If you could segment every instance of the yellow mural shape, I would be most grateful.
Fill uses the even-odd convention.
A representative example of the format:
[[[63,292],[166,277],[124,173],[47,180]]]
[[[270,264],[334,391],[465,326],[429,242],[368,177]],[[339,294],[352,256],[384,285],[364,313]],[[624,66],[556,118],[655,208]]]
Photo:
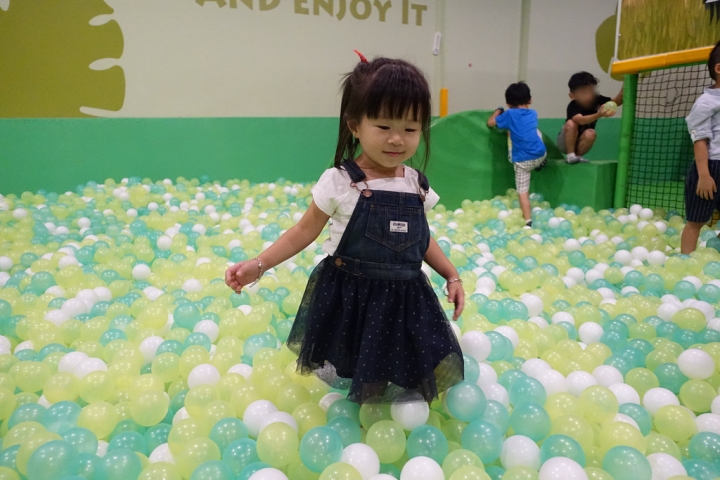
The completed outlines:
[[[713,45],[720,39],[720,6],[716,1],[702,0],[623,0],[622,7],[618,56],[620,60],[684,50]]]
[[[105,69],[91,69],[89,64],[105,58],[119,59],[123,50],[123,37],[120,26],[113,20],[97,26],[89,24],[96,17],[114,12],[103,0],[10,0],[9,8],[0,11],[0,117],[89,117],[81,111],[81,107],[114,111],[121,110],[125,96],[125,76],[121,67],[115,66]]]
[[[617,17],[617,13],[607,18],[598,28],[596,32],[596,54],[598,62],[601,67],[606,73],[610,73],[611,65],[613,60],[615,43]],[[623,76],[611,74],[612,78],[616,80],[622,80]]]

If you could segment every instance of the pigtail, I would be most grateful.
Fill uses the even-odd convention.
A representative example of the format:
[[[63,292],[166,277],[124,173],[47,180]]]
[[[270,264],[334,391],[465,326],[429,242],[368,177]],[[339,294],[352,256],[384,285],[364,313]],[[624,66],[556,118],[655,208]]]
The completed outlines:
[[[354,117],[353,112],[348,111],[354,97],[358,95],[358,91],[362,88],[363,79],[367,77],[372,68],[371,65],[361,53],[355,50],[360,58],[360,61],[353,71],[345,76],[341,86],[342,94],[339,124],[338,142],[334,158],[334,167],[339,168],[344,160],[354,160],[360,142],[355,138],[348,125],[348,121]]]

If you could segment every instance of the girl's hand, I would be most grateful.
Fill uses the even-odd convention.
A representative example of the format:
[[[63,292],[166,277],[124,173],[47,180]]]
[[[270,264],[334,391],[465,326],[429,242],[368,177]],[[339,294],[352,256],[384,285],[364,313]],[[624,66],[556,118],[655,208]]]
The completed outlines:
[[[240,293],[243,287],[251,283],[256,280],[259,274],[258,264],[256,260],[250,260],[246,261],[240,262],[228,268],[225,273],[225,282],[231,289],[237,293]]]
[[[462,287],[461,281],[450,283],[447,287],[448,293],[447,297],[449,302],[455,304],[455,308],[453,318],[454,322],[458,319],[462,312],[464,308],[464,301],[465,293]]]

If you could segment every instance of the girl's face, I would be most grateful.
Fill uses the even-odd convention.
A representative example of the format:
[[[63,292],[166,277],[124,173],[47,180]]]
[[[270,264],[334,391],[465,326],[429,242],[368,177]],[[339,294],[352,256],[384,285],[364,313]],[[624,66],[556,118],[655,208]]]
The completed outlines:
[[[422,124],[409,115],[402,119],[396,119],[382,118],[370,119],[365,116],[361,119],[360,123],[350,122],[348,127],[359,141],[364,155],[380,166],[388,168],[396,167],[411,158],[417,150],[421,137]]]

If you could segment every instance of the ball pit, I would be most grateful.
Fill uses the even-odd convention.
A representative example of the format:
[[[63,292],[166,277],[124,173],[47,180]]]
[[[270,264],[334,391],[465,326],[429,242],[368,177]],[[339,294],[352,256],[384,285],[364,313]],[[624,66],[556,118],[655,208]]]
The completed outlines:
[[[297,221],[310,202],[310,185],[286,182],[252,185],[245,181],[211,183],[206,179],[153,182],[133,178],[87,184],[62,195],[44,191],[0,198],[0,479],[85,479],[400,480],[709,479],[720,476],[720,253],[714,249],[716,232],[704,229],[699,250],[690,256],[677,255],[682,218],[636,205],[609,212],[563,205],[554,208],[533,194],[533,229],[524,229],[515,193],[485,201],[467,202],[453,212],[438,205],[429,215],[430,227],[442,250],[459,270],[467,294],[464,314],[453,326],[465,355],[465,379],[431,405],[411,399],[394,405],[354,404],[316,378],[296,375],[293,354],[284,346],[311,270],[322,259],[320,240],[266,274],[258,284],[235,295],[222,281],[227,265],[254,257]],[[424,266],[439,296],[443,280]]]

